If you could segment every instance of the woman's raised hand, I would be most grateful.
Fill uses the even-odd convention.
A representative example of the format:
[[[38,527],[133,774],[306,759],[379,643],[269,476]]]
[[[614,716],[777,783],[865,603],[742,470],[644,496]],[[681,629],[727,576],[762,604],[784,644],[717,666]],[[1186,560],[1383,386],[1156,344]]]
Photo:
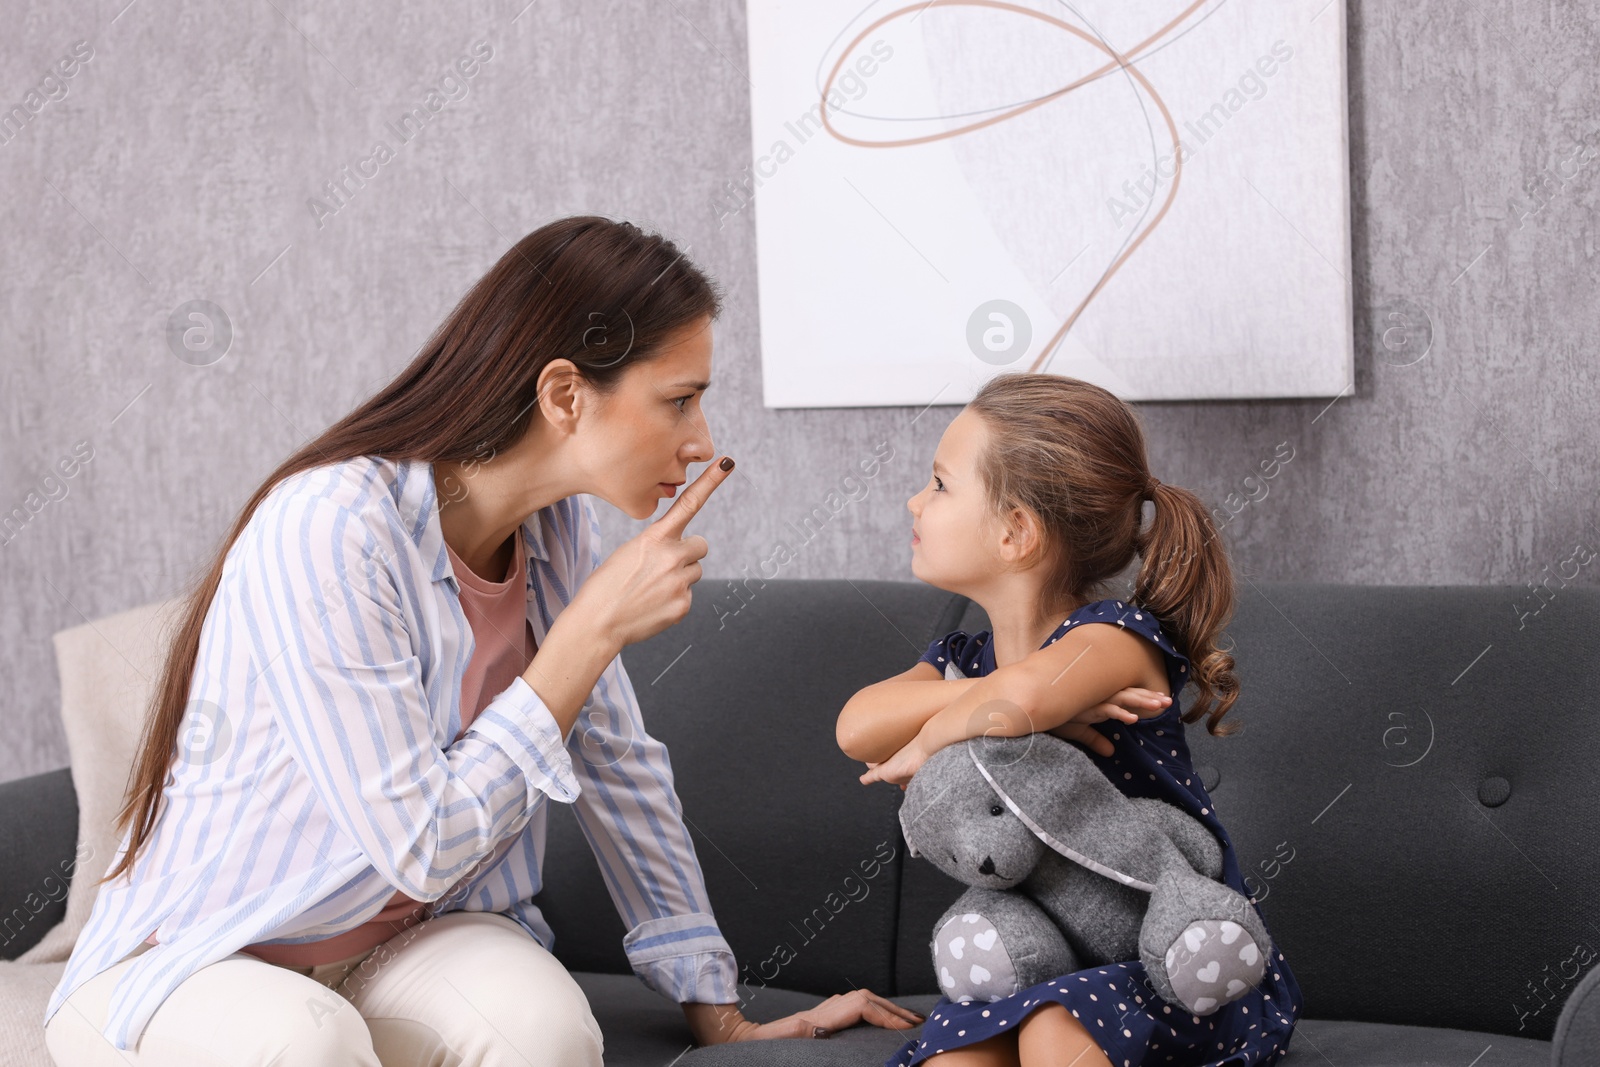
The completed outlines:
[[[700,561],[708,552],[707,540],[697,535],[684,537],[685,528],[716,488],[728,477],[735,463],[729,456],[710,466],[682,491],[664,515],[613,552],[586,579],[568,610],[582,602],[582,611],[593,611],[597,627],[615,643],[617,649],[653,636],[684,618],[691,605],[691,586],[703,576]]]

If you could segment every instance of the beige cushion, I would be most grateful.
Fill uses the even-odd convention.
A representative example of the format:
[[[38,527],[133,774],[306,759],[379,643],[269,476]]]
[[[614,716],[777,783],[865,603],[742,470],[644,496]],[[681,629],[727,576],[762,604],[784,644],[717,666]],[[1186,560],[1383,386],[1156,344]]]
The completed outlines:
[[[64,962],[30,964],[0,961],[0,1062],[15,1067],[55,1067],[45,1045],[45,1032],[40,1022],[54,988],[59,982],[65,967]]]
[[[67,959],[90,914],[98,887],[94,883],[111,867],[121,835],[113,833],[114,817],[120,808],[144,721],[183,602],[179,598],[146,605],[58,632],[53,637],[62,698],[61,712],[78,806],[78,856],[85,857],[74,870],[69,889],[65,918],[11,966],[0,970],[0,1003],[8,1002],[14,970],[27,970],[24,964],[61,963]],[[41,1019],[46,1001],[40,999],[34,1025]]]

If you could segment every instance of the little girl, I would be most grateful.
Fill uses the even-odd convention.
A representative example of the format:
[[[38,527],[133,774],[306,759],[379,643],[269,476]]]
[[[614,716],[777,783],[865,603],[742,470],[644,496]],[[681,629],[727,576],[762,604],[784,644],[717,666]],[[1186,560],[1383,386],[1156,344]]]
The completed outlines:
[[[1148,472],[1142,429],[1132,409],[1101,387],[1053,374],[1007,374],[992,379],[946,429],[935,454],[930,482],[912,500],[912,571],[921,581],[969,597],[986,611],[994,630],[971,635],[958,630],[935,641],[912,669],[859,691],[839,714],[838,739],[845,754],[868,764],[861,781],[905,784],[933,751],[972,737],[1048,731],[1083,744],[1096,764],[1125,795],[1161,799],[1186,811],[1213,832],[1224,852],[1223,882],[1249,898],[1234,849],[1190,760],[1183,727],[1202,718],[1215,737],[1237,731],[1217,726],[1238,696],[1232,658],[1216,642],[1233,609],[1233,579],[1226,554],[1204,505],[1191,491],[1157,482]],[[1293,973],[1275,945],[1260,985],[1202,1017],[1158,998],[1138,959],[1085,968],[991,1002],[939,1000],[922,1029],[888,1064],[905,1067],[931,1059],[940,1067],[995,1065],[1098,1067],[1189,1067],[1274,1063],[1284,1055],[1303,1001]],[[1139,556],[1131,598],[1104,598],[1105,586]],[[1177,696],[1191,682],[1196,689],[1193,709],[1182,714]],[[1140,528],[1145,500],[1153,502],[1151,522]]]

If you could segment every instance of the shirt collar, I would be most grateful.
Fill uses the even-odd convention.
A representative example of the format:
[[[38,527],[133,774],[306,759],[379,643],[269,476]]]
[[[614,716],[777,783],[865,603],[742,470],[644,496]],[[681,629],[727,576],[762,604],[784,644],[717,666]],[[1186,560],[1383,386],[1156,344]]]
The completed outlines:
[[[426,459],[392,460],[395,472],[392,484],[401,519],[424,561],[431,561],[431,580],[435,582],[447,579],[460,583],[455,577],[443,536],[438,507],[433,463]],[[544,518],[547,508],[533,513],[520,526],[528,559],[549,562],[550,558],[545,539]]]

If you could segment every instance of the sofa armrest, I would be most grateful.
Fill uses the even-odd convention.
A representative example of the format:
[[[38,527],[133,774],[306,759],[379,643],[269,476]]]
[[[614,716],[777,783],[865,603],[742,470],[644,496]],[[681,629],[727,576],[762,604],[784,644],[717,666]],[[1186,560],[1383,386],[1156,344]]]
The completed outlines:
[[[1587,1067],[1600,1062],[1600,965],[1589,971],[1575,987],[1561,1009],[1552,1038],[1552,1067]]]
[[[14,959],[34,945],[65,916],[67,895],[76,847],[78,815],[76,795],[69,767],[0,784],[0,885],[0,959]]]

